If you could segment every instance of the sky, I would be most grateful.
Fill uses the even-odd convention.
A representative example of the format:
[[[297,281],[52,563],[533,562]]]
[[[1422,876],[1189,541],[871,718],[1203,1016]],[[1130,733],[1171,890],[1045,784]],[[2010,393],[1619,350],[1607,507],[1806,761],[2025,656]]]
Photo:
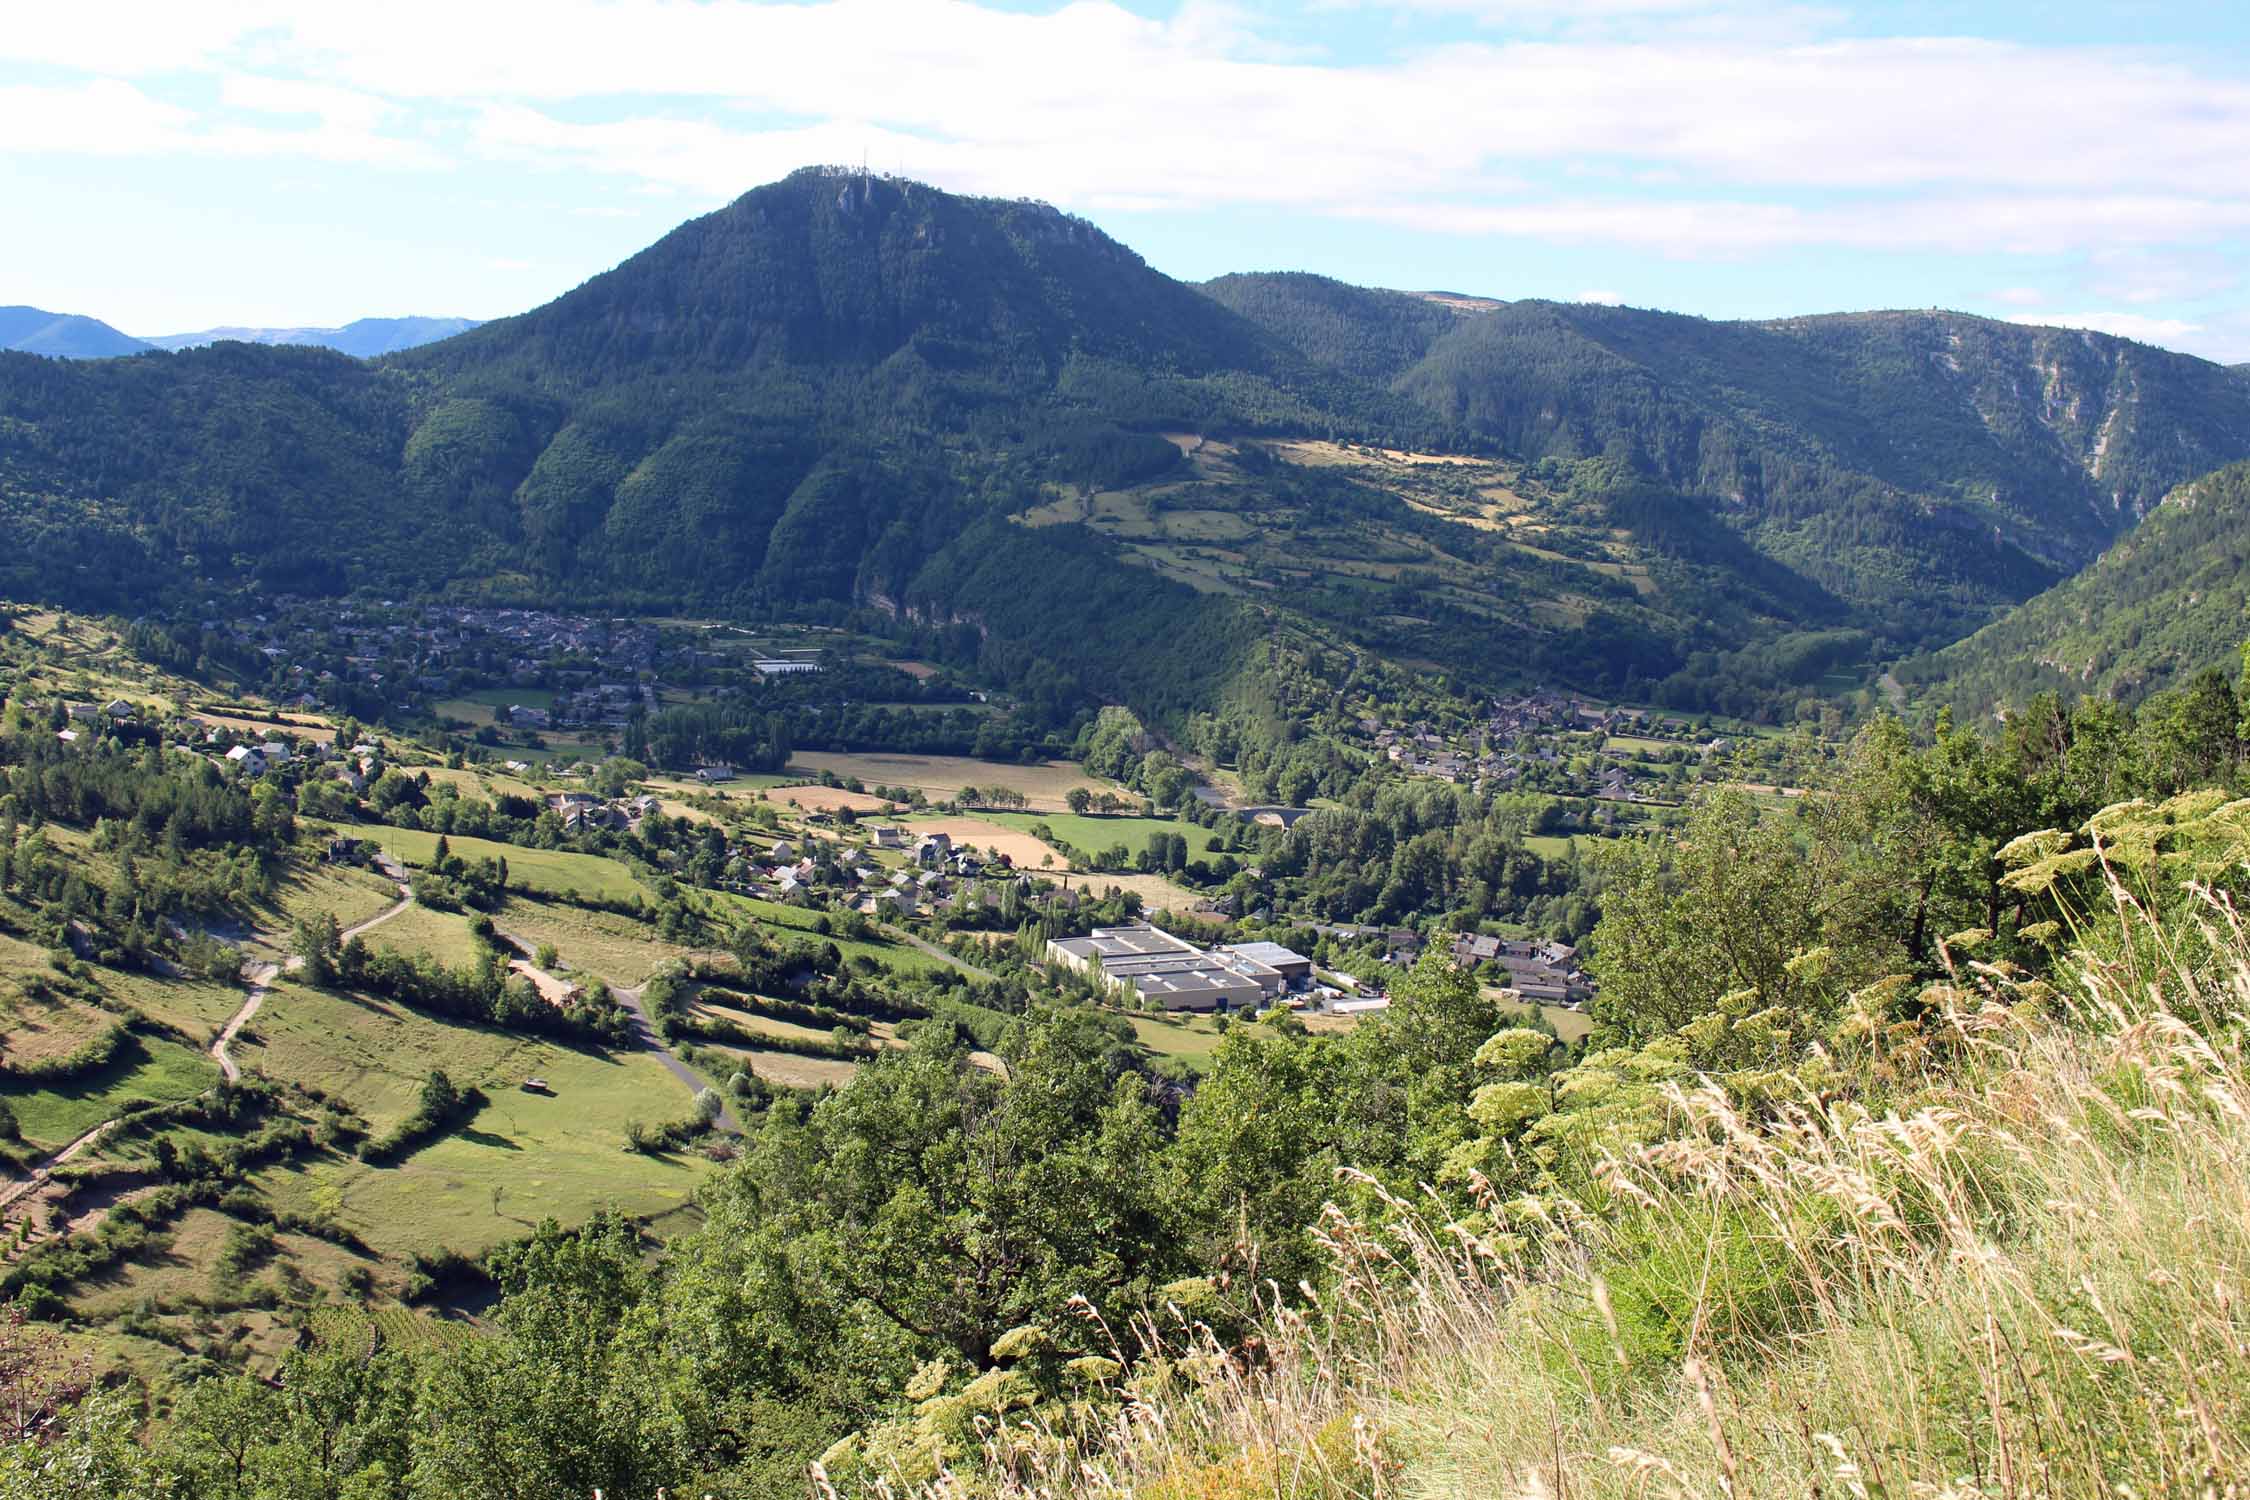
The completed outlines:
[[[1092,219],[1170,275],[1194,280],[1238,270],[1310,270],[1362,284],[1633,304],[1720,318],[1925,306],[2115,332],[2232,363],[2250,358],[2250,4],[2102,0],[1797,4],[1771,0],[898,0],[73,0],[14,7],[0,38],[0,301],[92,315],[143,336],[223,325],[330,325],[369,315],[501,316],[537,305],[625,258],[678,223],[807,163],[861,163],[961,191],[1043,199]]]

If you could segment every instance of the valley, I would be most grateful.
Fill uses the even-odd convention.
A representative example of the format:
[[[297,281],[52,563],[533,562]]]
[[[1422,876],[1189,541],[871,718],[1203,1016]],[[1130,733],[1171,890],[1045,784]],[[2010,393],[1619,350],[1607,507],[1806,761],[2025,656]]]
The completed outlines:
[[[227,1495],[229,1455],[260,1447],[270,1495],[800,1494],[814,1464],[845,1493],[1367,1496],[1451,1388],[1556,1389],[1555,1430],[1723,1371],[1700,1412],[1826,1359],[1960,1267],[1915,1259],[1920,1234],[2022,1256],[2025,1327],[2059,1327],[2080,1229],[2017,1239],[2007,1185],[1949,1160],[1930,1120],[1979,1119],[2018,1143],[2053,1123],[1974,1071],[1988,1048],[2116,1128],[2240,1063],[2202,996],[2239,984],[2240,946],[2209,921],[2240,885],[2250,741],[2241,545],[2250,402],[2243,372],[2119,338],[1928,310],[1722,323],[1621,307],[1379,291],[1291,273],[1175,282],[1078,217],[869,173],[817,168],[754,190],[535,310],[359,357],[278,337],[79,359],[0,356],[0,1293],[71,1372],[70,1409],[117,1422],[110,1462]],[[2111,1021],[2070,1012],[2130,966],[2215,1040],[2128,1077],[2073,1072]],[[1977,1432],[1973,1339],[1930,1353],[1922,1399]],[[1884,1205],[1858,1263],[1740,1187],[1781,1182],[1807,1225]],[[1946,1181],[1943,1215],[1896,1183]]]

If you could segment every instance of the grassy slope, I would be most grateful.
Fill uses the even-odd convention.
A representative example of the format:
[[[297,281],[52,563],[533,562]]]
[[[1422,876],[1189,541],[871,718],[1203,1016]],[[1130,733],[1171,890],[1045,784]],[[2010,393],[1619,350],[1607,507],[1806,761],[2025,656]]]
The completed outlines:
[[[822,913],[724,892],[700,891],[695,894],[711,908],[746,915],[769,925],[793,930],[818,941],[834,943],[848,960],[864,956],[895,969],[932,971],[951,966],[948,962],[932,957],[904,943],[823,936],[812,929]]]
[[[371,946],[409,956],[426,954],[447,967],[459,967],[476,959],[478,948],[469,931],[467,915],[444,912],[417,904],[369,931],[364,938]]]
[[[2006,984],[1967,998],[1959,1031],[1939,1020],[1928,1052],[1895,1055],[1749,1113],[1693,1081],[1665,1095],[1670,1144],[1614,1147],[1614,1165],[1580,1203],[1553,1194],[1449,1227],[1411,1217],[1402,1230],[1334,1229],[1349,1275],[1320,1315],[1274,1323],[1254,1369],[1210,1351],[1217,1374],[1197,1393],[1157,1397],[1098,1459],[978,1491],[1017,1500],[1058,1492],[1323,1500],[1768,1495],[1979,1497],[2217,1494],[2250,1468],[2250,1222],[2236,1209],[2250,1198],[2250,1061],[2235,1011],[2250,988],[2250,941],[2239,936],[2195,975],[2173,961],[2178,946],[2141,941],[2134,962],[2090,963],[2034,1004]],[[2062,1014],[2057,993],[2088,999]]]
[[[510,882],[543,892],[559,894],[574,890],[584,896],[627,901],[641,889],[627,868],[610,859],[564,851],[536,850],[469,837],[448,839],[450,852],[466,860],[497,858],[508,861]],[[425,866],[433,856],[439,836],[425,831],[384,826],[366,831],[387,853],[411,866]]]
[[[17,1085],[0,1086],[0,1096],[15,1113],[26,1142],[48,1149],[58,1148],[98,1124],[116,1116],[128,1101],[138,1099],[164,1103],[189,1098],[218,1082],[219,1070],[209,1058],[186,1046],[161,1038],[137,1036],[129,1040],[107,1067],[63,1085],[32,1089]]]
[[[665,959],[684,956],[688,949],[660,940],[651,928],[615,914],[511,896],[494,916],[497,927],[535,946],[552,942],[567,970],[596,975],[615,986],[636,987]]]
[[[1121,843],[1136,855],[1146,846],[1149,835],[1157,833],[1184,835],[1191,859],[1209,854],[1214,839],[1210,830],[1178,820],[1131,816],[1103,816],[1048,813],[977,812],[973,816],[1027,833],[1036,825],[1045,824],[1055,836],[1086,852],[1097,852]]]

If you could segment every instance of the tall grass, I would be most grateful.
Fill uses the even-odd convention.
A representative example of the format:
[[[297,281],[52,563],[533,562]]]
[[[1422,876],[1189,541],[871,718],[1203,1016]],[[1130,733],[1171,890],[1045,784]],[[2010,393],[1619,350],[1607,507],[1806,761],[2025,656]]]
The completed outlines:
[[[1662,1144],[1607,1155],[1575,1196],[1501,1204],[1452,1224],[1405,1203],[1383,1225],[1329,1224],[1335,1284],[1311,1305],[1273,1290],[1258,1339],[1203,1341],[1087,1444],[1022,1427],[987,1429],[984,1459],[920,1488],[929,1495],[1195,1497],[1429,1497],[1434,1500],[1623,1500],[1627,1497],[2218,1497],[2250,1494],[2250,943],[2226,899],[2198,891],[2188,910],[2160,922],[2113,887],[2125,934],[2102,955],[2081,952],[2053,988],[1999,969],[1963,968],[1918,1031],[1912,1068],[1862,1068],[1856,1087],[1801,1090],[1750,1115],[1714,1082],[1668,1091],[1678,1128]]]

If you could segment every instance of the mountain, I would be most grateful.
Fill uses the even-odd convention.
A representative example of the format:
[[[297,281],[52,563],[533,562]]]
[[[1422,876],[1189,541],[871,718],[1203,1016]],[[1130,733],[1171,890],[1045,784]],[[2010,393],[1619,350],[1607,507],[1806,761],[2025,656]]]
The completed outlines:
[[[1932,704],[1947,704],[1966,717],[2022,702],[2047,689],[2071,696],[2093,692],[2134,700],[2212,666],[2234,671],[2250,629],[2250,463],[2237,463],[2175,488],[2142,523],[2083,572],[2028,602],[1967,639],[1896,669],[1898,678]]]
[[[27,306],[0,307],[0,350],[76,359],[101,358],[142,352],[151,346],[88,316],[54,313]]]
[[[1317,362],[1383,382],[1443,422],[1457,444],[1488,444],[1528,460],[1611,460],[1632,480],[1704,509],[1766,557],[1831,590],[1904,639],[1947,640],[2083,566],[2176,483],[2250,452],[2250,389],[2219,365],[2101,334],[2033,328],[1946,312],[1887,312],[1728,323],[1628,308],[1539,302],[1495,304],[1360,291],[1308,276],[1238,276],[1204,287]]]
[[[437,317],[361,318],[339,328],[304,327],[284,328],[221,327],[191,333],[151,336],[144,341],[148,346],[169,351],[198,347],[221,341],[230,341],[271,345],[301,345],[329,348],[359,358],[373,358],[444,339],[480,326],[475,319]]]
[[[884,609],[944,630],[1044,701],[1119,699],[1161,717],[1212,705],[1261,646],[1281,638],[1444,669],[1471,683],[1540,678],[1731,712],[1785,713],[1827,673],[1962,634],[2083,565],[2177,482],[2250,453],[2250,386],[2216,366],[2113,339],[1937,314],[1877,314],[1732,325],[1642,311],[1357,289],[1312,276],[1238,276],[1194,288],[1169,279],[1088,223],[1032,202],[960,197],[911,182],[812,168],[746,194],[543,307],[369,362],[318,349],[227,343],[95,365],[0,357],[0,596],[136,612],[210,588],[407,593],[707,611]]]

